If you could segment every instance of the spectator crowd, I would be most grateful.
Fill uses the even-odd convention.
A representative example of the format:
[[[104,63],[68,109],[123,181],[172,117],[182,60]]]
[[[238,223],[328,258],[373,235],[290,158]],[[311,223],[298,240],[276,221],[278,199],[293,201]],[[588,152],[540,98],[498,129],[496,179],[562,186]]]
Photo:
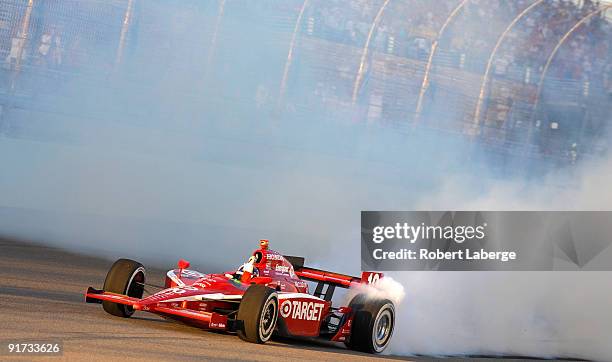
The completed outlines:
[[[300,100],[322,98],[334,109],[341,103],[350,105],[358,69],[364,70],[357,104],[365,106],[364,116],[384,120],[407,121],[415,110],[426,62],[429,58],[433,42],[439,41],[423,108],[427,110],[438,99],[445,99],[444,111],[464,112],[447,118],[469,123],[490,55],[505,29],[537,0],[307,0],[290,76],[300,80],[300,70],[312,85],[310,94],[299,93]],[[36,2],[37,6],[29,10],[27,0],[15,0],[0,7],[0,76],[5,80],[14,80],[19,68],[56,72],[77,72],[89,68],[93,74],[106,74],[114,65],[127,4],[125,0],[102,2],[51,0]],[[576,23],[611,3],[592,0],[543,0],[529,9],[506,34],[494,58],[483,111],[484,124],[499,128],[515,126],[531,117],[538,96],[537,87],[548,59],[559,42]],[[592,107],[598,109],[587,112],[589,117],[598,119],[590,124],[606,124],[612,91],[612,12],[601,10],[576,30],[560,48],[547,74],[543,103],[563,102],[578,109]],[[222,40],[227,31],[225,17],[231,17],[240,8],[267,27],[279,27],[278,54],[285,54],[296,17],[305,0],[263,0],[251,3],[190,1],[194,10],[187,13],[196,20],[200,10],[208,15],[208,29],[218,37],[217,46],[232,43]],[[151,46],[160,48],[155,59],[188,62],[171,49],[175,44],[164,37],[171,32],[171,27],[159,25]],[[275,100],[276,80],[253,87],[252,98],[257,109],[264,109]],[[363,48],[373,28],[368,57],[363,67],[359,64]],[[556,129],[565,129],[563,121],[543,119],[540,124],[555,124]],[[208,45],[208,34],[203,34],[199,47]],[[206,61],[195,57],[189,61],[206,66]],[[228,75],[236,72],[227,64],[222,64]],[[297,101],[289,98],[288,107],[297,108]],[[374,18],[382,11],[380,21],[373,29]],[[147,33],[136,24],[134,34]],[[302,60],[314,53],[319,59]],[[154,2],[139,2],[143,8]],[[304,66],[312,66],[313,72],[303,70]],[[289,80],[289,86],[298,84],[298,80]],[[441,35],[441,29],[446,22],[446,31]],[[238,81],[241,91],[244,82]],[[306,88],[303,83],[295,88]]]
[[[592,0],[525,0],[466,0],[407,0],[403,1],[365,0],[311,0],[302,31],[311,39],[319,39],[356,49],[348,57],[359,58],[378,11],[386,4],[379,23],[375,28],[369,49],[370,55],[365,66],[366,72],[360,102],[365,105],[368,115],[374,114],[377,120],[406,122],[414,111],[425,67],[434,41],[440,40],[433,62],[434,66],[424,108],[452,110],[453,114],[436,114],[433,118],[450,118],[472,125],[474,111],[485,69],[497,42],[503,39],[492,60],[491,77],[486,89],[482,125],[502,130],[504,140],[523,141],[528,138],[527,134],[507,129],[534,125],[550,138],[554,134],[564,134],[561,148],[567,148],[576,153],[581,132],[601,133],[609,120],[612,94],[612,11],[607,11],[609,3]],[[339,81],[328,76],[334,72],[326,72],[326,78],[317,83],[317,89],[325,89],[327,81],[334,89],[342,89]],[[578,22],[587,19],[569,35],[552,59],[553,50]],[[338,60],[337,74],[346,74],[346,60]],[[334,58],[322,53],[322,61],[333,67]],[[446,101],[444,108],[435,106],[435,96]],[[553,61],[545,75],[544,69],[549,57]],[[544,79],[542,92],[538,95],[538,84]],[[448,25],[444,33],[439,33],[447,20]],[[369,80],[378,78],[385,81],[377,83]],[[461,106],[465,107],[460,115],[456,114]],[[597,125],[598,129],[589,129],[589,125]],[[457,9],[455,18],[448,18]],[[454,98],[461,99],[451,106]],[[546,110],[567,109],[563,112]],[[538,100],[545,104],[536,106]]]

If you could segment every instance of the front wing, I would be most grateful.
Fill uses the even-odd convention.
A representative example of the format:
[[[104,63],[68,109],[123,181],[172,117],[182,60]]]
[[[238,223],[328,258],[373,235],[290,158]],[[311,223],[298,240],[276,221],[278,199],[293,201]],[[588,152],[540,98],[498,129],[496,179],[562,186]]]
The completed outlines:
[[[226,315],[210,312],[197,311],[190,309],[178,307],[174,307],[155,305],[146,305],[140,304],[141,299],[95,289],[90,286],[85,295],[86,303],[101,303],[104,301],[108,301],[129,306],[135,309],[168,316],[172,316],[200,322],[207,324],[210,329],[234,330],[232,323],[228,323],[228,319]]]

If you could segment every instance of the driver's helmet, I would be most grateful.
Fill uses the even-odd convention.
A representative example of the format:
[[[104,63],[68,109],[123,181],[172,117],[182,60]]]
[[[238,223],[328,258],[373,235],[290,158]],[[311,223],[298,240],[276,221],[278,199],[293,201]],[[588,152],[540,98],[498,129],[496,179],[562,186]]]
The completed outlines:
[[[246,272],[252,275],[253,274],[255,269],[253,265],[254,265],[255,261],[255,256],[251,256],[246,263],[242,264],[236,271],[235,274],[238,279],[242,279],[241,278],[245,272]]]

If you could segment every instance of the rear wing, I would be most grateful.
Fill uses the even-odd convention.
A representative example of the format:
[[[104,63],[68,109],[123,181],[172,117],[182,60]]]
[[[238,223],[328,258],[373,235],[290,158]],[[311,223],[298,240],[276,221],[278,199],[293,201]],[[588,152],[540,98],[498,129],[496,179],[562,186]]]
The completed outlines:
[[[371,284],[376,282],[383,277],[383,273],[369,272],[362,272],[361,278],[357,277],[328,271],[307,267],[304,266],[304,257],[284,256],[287,261],[292,264],[296,275],[303,279],[315,282],[317,282],[317,286],[313,296],[321,297],[326,300],[331,300],[336,287],[349,288],[352,286],[360,284]],[[324,293],[323,290],[325,285],[328,285]]]

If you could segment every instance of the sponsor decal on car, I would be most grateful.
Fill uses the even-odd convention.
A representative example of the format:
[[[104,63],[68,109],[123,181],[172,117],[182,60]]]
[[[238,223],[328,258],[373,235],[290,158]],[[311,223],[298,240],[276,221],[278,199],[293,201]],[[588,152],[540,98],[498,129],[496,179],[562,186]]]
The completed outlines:
[[[276,266],[275,270],[278,272],[284,273],[288,273],[289,271],[289,267],[287,266],[281,265],[277,265],[279,266]]]
[[[211,314],[211,320],[209,324],[209,327],[215,329],[225,329],[227,326],[227,316],[223,315],[220,315],[216,313]]]
[[[316,302],[308,301],[286,300],[281,303],[280,309],[280,313],[283,318],[288,318],[301,320],[314,321],[319,321],[321,317],[323,308],[324,308],[325,304]]]

